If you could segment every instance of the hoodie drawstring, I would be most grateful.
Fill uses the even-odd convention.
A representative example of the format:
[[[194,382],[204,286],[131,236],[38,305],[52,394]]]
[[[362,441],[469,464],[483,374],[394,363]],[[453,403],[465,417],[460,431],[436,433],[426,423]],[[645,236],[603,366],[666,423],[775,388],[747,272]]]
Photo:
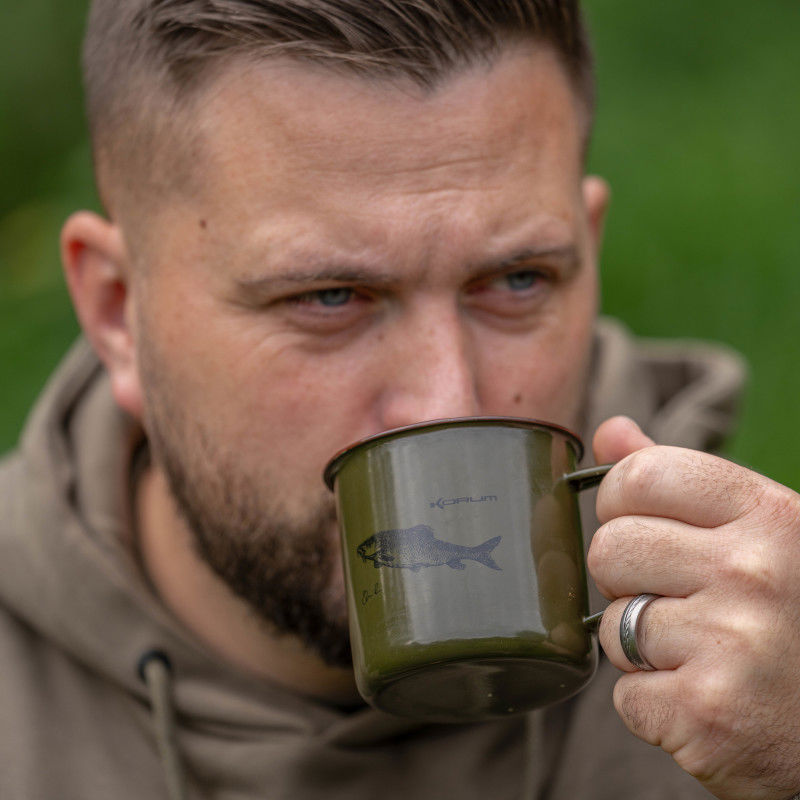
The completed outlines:
[[[176,732],[175,712],[172,700],[172,666],[167,656],[160,650],[152,650],[145,653],[139,661],[138,673],[148,690],[157,745],[161,759],[170,800],[187,800],[186,780],[177,745]]]

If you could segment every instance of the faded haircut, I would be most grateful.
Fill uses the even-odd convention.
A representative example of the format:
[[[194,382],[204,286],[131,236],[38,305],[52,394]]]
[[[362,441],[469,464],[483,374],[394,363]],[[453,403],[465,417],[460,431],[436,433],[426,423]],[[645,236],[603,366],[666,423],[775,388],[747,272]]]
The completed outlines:
[[[83,54],[86,99],[99,193],[109,212],[126,202],[134,204],[192,182],[197,143],[188,114],[205,84],[233,59],[256,60],[281,55],[370,79],[407,79],[430,91],[454,71],[485,60],[489,64],[505,45],[516,40],[538,40],[553,47],[585,112],[585,137],[587,141],[594,104],[594,86],[591,54],[578,0],[92,0]]]

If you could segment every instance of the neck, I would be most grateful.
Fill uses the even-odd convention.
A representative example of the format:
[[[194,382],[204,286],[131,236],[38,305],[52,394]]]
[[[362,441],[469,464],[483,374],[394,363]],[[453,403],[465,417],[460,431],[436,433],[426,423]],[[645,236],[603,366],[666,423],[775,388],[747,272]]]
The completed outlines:
[[[290,690],[336,704],[351,705],[358,702],[352,671],[330,667],[294,637],[272,633],[267,626],[244,601],[240,600],[195,552],[190,531],[177,511],[163,474],[156,466],[150,466],[138,483],[136,501],[138,543],[144,568],[161,599],[177,618],[211,650],[233,665],[255,677],[277,683]]]

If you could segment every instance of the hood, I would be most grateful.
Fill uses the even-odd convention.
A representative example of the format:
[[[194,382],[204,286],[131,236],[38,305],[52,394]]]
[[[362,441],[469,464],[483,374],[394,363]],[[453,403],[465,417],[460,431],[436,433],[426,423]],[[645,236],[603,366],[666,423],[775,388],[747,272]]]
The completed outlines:
[[[594,432],[601,422],[615,415],[627,415],[634,419],[651,438],[659,444],[678,446],[707,451],[717,451],[731,434],[747,374],[745,362],[737,353],[724,345],[693,340],[669,340],[634,338],[623,324],[605,317],[598,322],[591,385],[583,434],[585,442],[590,443]]]

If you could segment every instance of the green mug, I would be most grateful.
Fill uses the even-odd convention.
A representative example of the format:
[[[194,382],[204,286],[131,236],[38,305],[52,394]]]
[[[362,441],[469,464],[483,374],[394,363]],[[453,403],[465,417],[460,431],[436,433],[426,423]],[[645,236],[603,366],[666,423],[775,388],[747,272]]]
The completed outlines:
[[[579,438],[560,426],[526,419],[479,417],[430,422],[386,432],[362,441],[337,454],[325,469],[324,480],[335,492],[340,526],[354,667],[358,689],[367,702],[389,713],[437,722],[463,722],[512,714],[564,700],[586,686],[597,666],[597,645],[588,611],[588,594],[577,492],[599,483],[611,466],[574,471],[584,452]]]

